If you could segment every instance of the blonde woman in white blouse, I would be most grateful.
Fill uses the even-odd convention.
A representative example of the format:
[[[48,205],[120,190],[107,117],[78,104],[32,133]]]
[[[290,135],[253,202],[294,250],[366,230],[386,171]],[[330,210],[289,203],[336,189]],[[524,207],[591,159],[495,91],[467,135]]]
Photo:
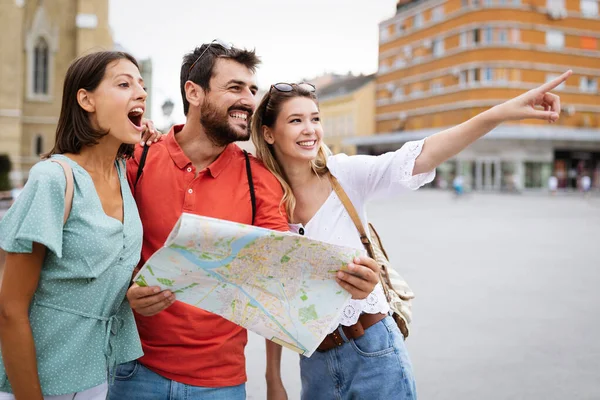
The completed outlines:
[[[548,92],[571,76],[570,70],[554,80],[486,111],[459,125],[419,141],[407,143],[399,150],[378,156],[364,156],[330,155],[323,143],[323,132],[314,85],[306,83],[295,84],[281,83],[273,84],[254,114],[252,134],[258,157],[278,178],[284,189],[284,200],[291,230],[325,242],[363,249],[356,227],[326,177],[328,173],[336,177],[357,210],[363,225],[367,226],[366,202],[375,197],[392,196],[407,190],[414,190],[433,180],[436,167],[456,154],[503,122],[530,118],[556,122],[560,113],[560,98]],[[345,307],[337,329],[328,336],[317,351],[309,358],[301,356],[302,399],[417,399],[412,368],[401,333],[389,313],[389,306],[379,283],[368,296],[355,296],[345,277],[337,282],[354,295]],[[269,354],[272,348],[267,353],[267,383],[269,400],[278,400],[288,398],[280,377],[280,354]],[[352,329],[358,322],[364,329],[364,334]]]

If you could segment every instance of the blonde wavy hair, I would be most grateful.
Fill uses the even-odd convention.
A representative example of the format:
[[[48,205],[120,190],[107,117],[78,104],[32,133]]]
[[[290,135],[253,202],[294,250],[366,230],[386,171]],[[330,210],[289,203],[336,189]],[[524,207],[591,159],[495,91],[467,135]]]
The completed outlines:
[[[297,85],[292,85],[292,90],[288,92],[281,92],[271,86],[269,92],[264,96],[254,114],[252,121],[251,139],[256,149],[256,155],[263,163],[274,175],[279,181],[283,189],[284,195],[281,203],[285,205],[287,217],[289,221],[293,221],[293,216],[296,204],[296,200],[292,190],[286,179],[285,175],[275,155],[273,146],[266,142],[263,133],[263,125],[273,129],[278,116],[285,102],[297,97],[303,97],[312,99],[318,107],[318,100],[316,94],[305,89]],[[316,157],[316,158],[310,161],[311,167],[314,173],[318,176],[322,176],[328,173],[326,161],[331,152],[322,141]]]

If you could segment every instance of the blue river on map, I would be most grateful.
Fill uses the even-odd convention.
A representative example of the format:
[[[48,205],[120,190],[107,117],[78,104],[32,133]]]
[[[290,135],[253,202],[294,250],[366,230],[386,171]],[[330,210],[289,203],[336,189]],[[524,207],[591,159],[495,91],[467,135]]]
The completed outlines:
[[[222,267],[232,262],[237,256],[240,251],[259,238],[265,236],[265,233],[259,232],[251,232],[236,240],[231,243],[231,255],[223,259],[212,261],[198,259],[195,255],[186,250],[178,248],[171,247],[171,249],[181,255],[188,261],[206,271],[212,277],[219,281],[233,286],[237,288],[248,298],[251,305],[258,308],[274,322],[289,338],[294,340],[299,348],[305,351],[308,350],[274,318],[265,308],[240,286],[228,281],[219,274],[213,270],[217,268]]]

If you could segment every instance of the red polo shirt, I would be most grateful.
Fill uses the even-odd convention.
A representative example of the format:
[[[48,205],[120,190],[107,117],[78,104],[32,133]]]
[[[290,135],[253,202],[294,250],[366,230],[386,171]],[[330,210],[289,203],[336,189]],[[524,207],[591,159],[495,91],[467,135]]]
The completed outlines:
[[[184,125],[174,127],[163,141],[154,144],[150,147],[143,172],[134,191],[135,197],[144,229],[144,238],[140,266],[156,251],[162,246],[182,212],[187,212],[251,225],[252,215],[251,200],[243,152],[236,144],[230,144],[216,160],[206,168],[197,172],[176,141],[176,135]],[[247,342],[247,333],[245,329],[219,316],[189,305],[176,301],[172,306],[152,317],[135,316],[145,355],[139,360],[143,365],[164,377],[186,384],[205,387],[220,387],[240,385],[246,381],[244,349]],[[251,168],[256,197],[255,225],[274,230],[288,230],[287,220],[280,205],[283,194],[281,186],[274,176],[255,158],[251,156]],[[133,158],[127,162],[127,173],[132,191],[143,147],[137,146]]]

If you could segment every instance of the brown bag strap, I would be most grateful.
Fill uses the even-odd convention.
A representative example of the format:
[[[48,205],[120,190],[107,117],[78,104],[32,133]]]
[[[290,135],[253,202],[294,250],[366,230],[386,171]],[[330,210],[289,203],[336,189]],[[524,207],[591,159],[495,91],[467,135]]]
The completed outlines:
[[[65,207],[64,211],[63,224],[65,224],[69,216],[72,206],[74,191],[74,182],[72,170],[68,163],[62,160],[54,159],[49,160],[60,165],[63,169],[64,174],[66,179],[65,202]]]
[[[337,179],[330,172],[328,176],[331,183],[333,189],[344,206],[354,223],[360,235],[360,239],[368,254],[371,258],[375,258],[374,253],[372,248],[372,244],[367,234],[356,210],[353,204],[342,187]]]

